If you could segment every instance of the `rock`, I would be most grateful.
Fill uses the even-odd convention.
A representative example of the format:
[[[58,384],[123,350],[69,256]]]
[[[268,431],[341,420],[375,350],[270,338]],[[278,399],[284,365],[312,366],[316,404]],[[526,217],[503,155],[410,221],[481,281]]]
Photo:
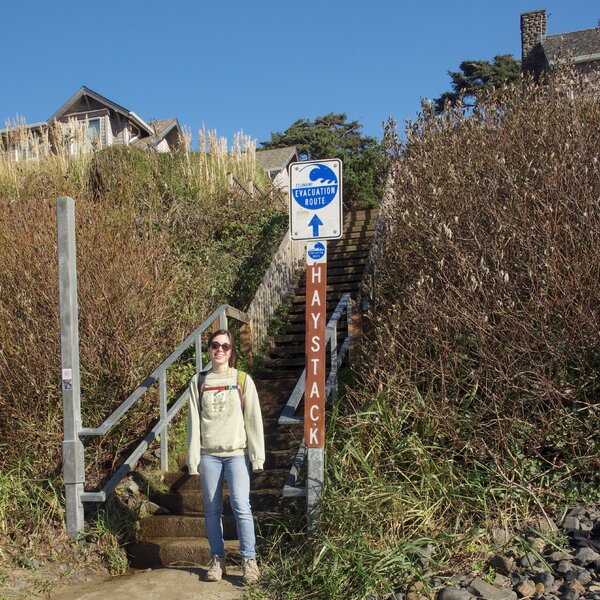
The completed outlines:
[[[570,588],[569,588],[562,592],[561,597],[562,600],[578,600],[580,595],[578,591],[574,589]]]
[[[517,600],[517,596],[515,592],[509,589],[497,588],[479,578],[477,578],[472,581],[468,587],[468,590],[479,597],[488,600]]]
[[[529,579],[527,579],[516,587],[516,591],[520,597],[525,598],[529,598],[533,596],[536,592],[536,587],[534,583]]]
[[[512,587],[513,584],[511,579],[510,578],[503,575],[497,573],[494,579],[493,585],[494,585],[498,587]]]
[[[566,516],[562,523],[563,528],[568,531],[574,531],[579,530],[580,526],[580,520],[575,516]]]
[[[502,528],[494,528],[491,533],[493,538],[494,542],[500,546],[503,546],[507,544],[511,541],[511,535],[506,529]]]
[[[519,565],[524,568],[529,568],[537,566],[540,562],[537,554],[533,553],[534,552],[529,552],[522,557],[519,561]]]
[[[600,592],[600,583],[591,583],[589,587],[589,591],[592,592],[597,593],[595,592]]]
[[[573,565],[571,570],[565,574],[565,580],[568,582],[572,582],[577,581],[584,585],[588,585],[591,581],[591,574],[585,568]]]
[[[437,596],[438,600],[470,600],[474,597],[467,589],[451,586],[450,586],[441,590]]]
[[[489,561],[488,565],[498,573],[506,575],[512,572],[515,568],[514,558],[500,555],[494,555]]]
[[[534,583],[538,583],[543,585],[545,589],[544,591],[548,591],[552,589],[554,585],[555,581],[554,577],[551,573],[545,572],[537,574],[534,578]]]
[[[556,568],[556,572],[562,574],[566,574],[572,570],[574,566],[572,562],[566,560],[562,560],[557,564]]]
[[[148,501],[145,506],[148,513],[154,515],[161,515],[170,514],[169,510],[151,501]]]
[[[588,547],[582,547],[575,552],[573,556],[575,563],[584,567],[586,567],[593,564],[600,559],[600,554]]]
[[[573,560],[573,558],[574,558],[572,554],[560,551],[557,551],[550,554],[549,559],[553,562],[557,563],[561,561],[569,560]]]
[[[536,595],[537,594],[543,594],[545,591],[545,587],[543,583],[539,582],[535,584]]]
[[[533,538],[531,541],[531,547],[539,552],[543,552],[546,547],[546,542],[544,539],[540,538]]]
[[[127,483],[124,487],[127,492],[131,495],[132,495],[136,496],[140,494],[140,490],[138,485],[136,482],[132,480]]]
[[[569,584],[569,589],[576,590],[580,595],[584,595],[586,593],[586,589],[582,583],[577,580],[575,580]]]

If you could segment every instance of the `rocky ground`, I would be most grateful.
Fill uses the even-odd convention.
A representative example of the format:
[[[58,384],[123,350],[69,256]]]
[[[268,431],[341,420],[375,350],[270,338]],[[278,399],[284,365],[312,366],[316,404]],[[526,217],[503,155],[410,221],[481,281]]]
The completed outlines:
[[[555,538],[559,538],[562,532],[566,543],[562,548],[556,543],[552,544],[542,537],[528,536],[526,540],[529,546],[528,552],[519,555],[511,550],[493,555],[486,565],[486,575],[477,577],[457,574],[445,580],[436,581],[437,587],[436,600],[516,600],[520,598],[538,600],[600,600],[600,509],[586,507],[572,509],[557,527],[553,522],[549,524],[556,532]],[[395,593],[395,600],[424,600],[427,596],[418,589],[413,589],[407,593]],[[516,547],[507,540],[506,548]]]

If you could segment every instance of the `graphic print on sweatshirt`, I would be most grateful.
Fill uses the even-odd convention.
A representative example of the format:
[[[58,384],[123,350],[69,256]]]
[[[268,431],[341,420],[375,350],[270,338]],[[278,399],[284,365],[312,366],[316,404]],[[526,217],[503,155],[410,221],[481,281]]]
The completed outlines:
[[[220,390],[218,391],[206,391],[203,395],[202,401],[203,405],[203,410],[209,418],[218,419],[232,414],[233,404],[231,400],[231,395],[230,390]]]

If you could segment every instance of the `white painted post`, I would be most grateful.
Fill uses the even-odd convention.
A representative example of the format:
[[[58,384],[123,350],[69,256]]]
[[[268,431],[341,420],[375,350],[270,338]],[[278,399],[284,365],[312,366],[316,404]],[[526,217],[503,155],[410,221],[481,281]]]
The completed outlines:
[[[315,448],[307,447],[307,480],[306,485],[307,507],[307,523],[309,532],[314,532],[320,512],[320,504],[323,492],[324,474],[324,447],[319,447]]]
[[[167,413],[167,372],[166,371],[160,376],[159,381],[160,420],[166,419]],[[161,470],[166,472],[168,469],[168,424],[165,424],[160,434],[160,454]]]
[[[67,535],[73,540],[84,529],[84,514],[81,496],[84,490],[85,475],[84,448],[78,434],[82,428],[81,415],[78,316],[75,219],[74,199],[67,197],[60,197],[57,201],[59,297],[60,303],[62,381],[63,411],[63,474],[65,486]]]
[[[200,333],[196,339],[195,345],[196,365],[196,373],[200,373],[203,369],[202,347],[201,342],[201,337]]]

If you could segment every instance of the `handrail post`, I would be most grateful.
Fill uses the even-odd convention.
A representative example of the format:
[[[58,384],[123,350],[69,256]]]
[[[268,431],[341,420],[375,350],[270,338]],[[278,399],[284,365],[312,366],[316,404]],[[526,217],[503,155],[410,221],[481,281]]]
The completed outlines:
[[[82,430],[81,413],[80,380],[78,317],[76,255],[75,220],[75,210],[73,198],[60,196],[57,202],[59,295],[60,305],[63,420],[63,470],[66,504],[65,508],[67,532],[69,538],[74,539],[84,529],[84,514],[81,496],[84,490],[85,474],[84,449],[78,433]]]
[[[307,450],[307,477],[306,488],[307,510],[308,531],[312,532],[316,529],[316,524],[320,511],[320,502],[322,497],[324,481],[324,448],[309,448]]]
[[[222,311],[219,316],[219,328],[225,330],[229,329],[228,328],[228,322],[227,315],[225,311]]]
[[[337,355],[336,351],[337,343],[337,322],[333,324],[331,337],[330,340],[330,351],[331,371],[333,374],[332,379],[333,383],[331,391],[332,401],[332,405],[336,405],[338,398],[337,373]]]
[[[200,373],[203,369],[203,365],[202,348],[201,334],[198,334],[195,343],[196,367],[196,373]]]
[[[166,422],[167,412],[167,373],[166,369],[159,379],[159,390],[160,412],[160,420],[165,422],[164,426],[160,433],[160,453],[161,471],[168,471],[168,423]]]

